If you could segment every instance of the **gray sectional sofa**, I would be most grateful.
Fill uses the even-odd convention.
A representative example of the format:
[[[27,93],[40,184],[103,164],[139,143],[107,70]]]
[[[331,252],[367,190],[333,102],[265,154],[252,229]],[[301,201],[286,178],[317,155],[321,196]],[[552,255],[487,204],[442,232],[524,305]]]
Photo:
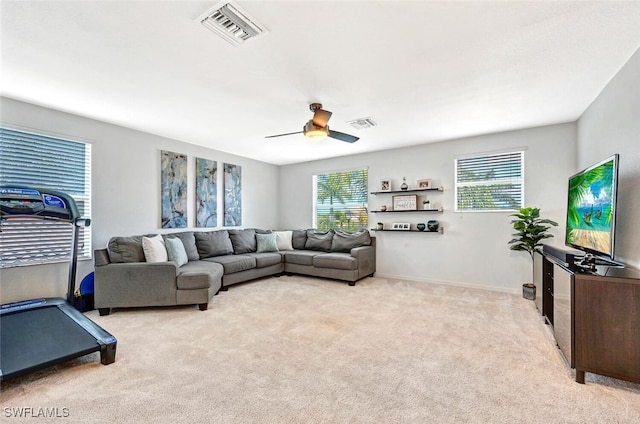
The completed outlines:
[[[267,276],[278,276],[282,274],[301,274],[345,281],[352,286],[360,279],[374,274],[376,267],[375,241],[366,230],[357,232],[305,230],[273,231],[254,229],[234,229],[199,232],[189,231],[168,234],[124,237],[112,237],[106,249],[95,250],[95,306],[101,315],[109,314],[113,308],[180,305],[197,304],[201,310],[206,310],[209,302],[220,290],[225,290],[231,285]]]

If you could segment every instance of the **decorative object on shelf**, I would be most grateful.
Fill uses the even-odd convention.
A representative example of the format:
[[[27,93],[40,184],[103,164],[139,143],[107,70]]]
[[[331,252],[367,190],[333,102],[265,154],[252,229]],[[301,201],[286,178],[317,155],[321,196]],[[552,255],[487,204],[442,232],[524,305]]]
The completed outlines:
[[[422,203],[423,205],[423,209],[426,210],[430,210],[431,208],[431,204],[429,200],[425,199]]]
[[[378,222],[377,225],[377,230],[383,230],[383,224],[382,222]]]
[[[518,218],[511,221],[513,228],[516,232],[513,239],[508,242],[511,250],[527,252],[533,261],[535,251],[542,254],[541,248],[543,244],[541,240],[554,236],[547,231],[553,226],[559,225],[552,220],[540,218],[540,208],[527,207],[519,209],[519,212],[509,215]],[[523,283],[523,298],[530,300],[535,300],[536,294],[536,288],[534,283]]]
[[[382,205],[380,208],[380,211],[384,212],[387,211],[387,207],[386,205]]]
[[[380,191],[383,192],[390,192],[391,190],[391,180],[389,179],[382,179],[380,183]]]
[[[400,195],[396,196],[393,196],[393,210],[396,211],[417,210],[417,195]]]
[[[427,227],[431,232],[435,232],[439,230],[439,222],[436,220],[429,220],[427,223]]]
[[[424,231],[426,229],[426,225],[423,223],[418,223],[417,226],[416,226],[419,231]]]
[[[395,230],[404,230],[409,231],[410,229],[410,223],[393,223],[392,225],[392,229]]]
[[[432,187],[431,183],[431,179],[421,179],[417,181],[417,188],[420,189],[431,189]]]
[[[406,177],[403,177],[403,182],[400,188],[401,188],[402,191],[404,191],[408,190],[408,186],[406,182]]]

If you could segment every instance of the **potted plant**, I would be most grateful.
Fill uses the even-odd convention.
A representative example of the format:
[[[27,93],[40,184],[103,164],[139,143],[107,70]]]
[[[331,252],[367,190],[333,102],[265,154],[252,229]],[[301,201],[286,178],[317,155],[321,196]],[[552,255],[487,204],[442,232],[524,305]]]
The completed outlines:
[[[431,208],[430,201],[426,199],[422,201],[424,211],[425,210],[430,210]]]
[[[513,235],[513,239],[508,242],[511,250],[518,251],[524,251],[528,253],[533,261],[535,251],[541,253],[542,240],[554,237],[547,231],[553,226],[559,225],[552,220],[540,218],[540,208],[525,207],[518,210],[518,212],[510,215],[516,218],[510,222],[516,232]],[[532,283],[523,283],[523,297],[527,299],[534,300],[536,295],[536,286]]]
[[[383,224],[382,222],[378,222],[377,225],[377,230],[383,230]]]

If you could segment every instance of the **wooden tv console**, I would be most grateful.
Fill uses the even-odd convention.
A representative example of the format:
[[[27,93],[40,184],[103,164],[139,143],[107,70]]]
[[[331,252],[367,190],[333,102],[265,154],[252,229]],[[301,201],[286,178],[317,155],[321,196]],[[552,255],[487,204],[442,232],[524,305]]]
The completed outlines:
[[[576,382],[584,384],[586,371],[633,382],[640,383],[640,272],[631,269],[607,268],[602,272],[582,272],[573,265],[555,256],[546,254],[534,254],[534,282],[537,288],[536,305],[547,323],[551,325],[558,345],[570,366],[576,370]]]

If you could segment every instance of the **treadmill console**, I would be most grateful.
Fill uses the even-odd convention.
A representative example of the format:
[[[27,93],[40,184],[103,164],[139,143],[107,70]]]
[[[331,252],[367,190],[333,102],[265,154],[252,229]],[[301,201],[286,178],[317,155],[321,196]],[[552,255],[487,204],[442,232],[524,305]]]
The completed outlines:
[[[61,196],[33,189],[25,188],[0,187],[0,215],[37,215],[43,217],[47,217],[70,220],[71,214],[66,201]]]

